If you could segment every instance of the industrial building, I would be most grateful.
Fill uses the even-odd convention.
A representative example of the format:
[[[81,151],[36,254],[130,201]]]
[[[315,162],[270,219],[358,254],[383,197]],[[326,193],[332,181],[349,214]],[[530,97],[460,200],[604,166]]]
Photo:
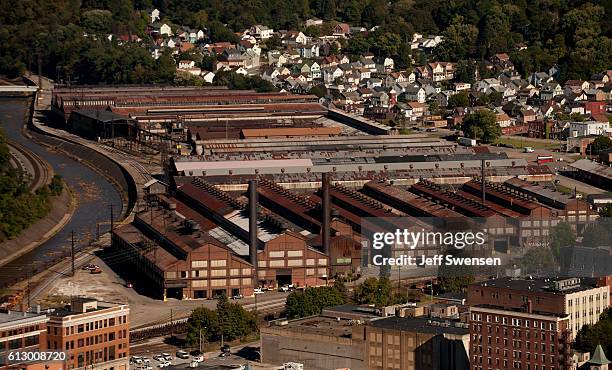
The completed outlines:
[[[392,311],[390,316],[373,315],[368,311],[385,309],[369,307],[369,310],[358,311],[355,306],[346,305],[325,310],[322,315],[287,321],[282,320],[260,329],[262,362],[281,363],[288,361],[299,361],[312,370],[326,370],[336,368],[348,368],[358,370],[440,370],[451,369],[466,370],[470,369],[468,353],[470,337],[467,324],[420,317],[397,317]]]
[[[21,368],[27,365],[19,361],[9,360],[8,355],[12,352],[22,352],[43,351],[47,349],[47,327],[48,317],[43,313],[33,313],[4,310],[0,312],[0,369],[13,365]]]
[[[570,164],[570,165],[575,171],[575,176],[580,180],[608,191],[612,191],[612,168],[592,161],[587,159],[582,159]]]

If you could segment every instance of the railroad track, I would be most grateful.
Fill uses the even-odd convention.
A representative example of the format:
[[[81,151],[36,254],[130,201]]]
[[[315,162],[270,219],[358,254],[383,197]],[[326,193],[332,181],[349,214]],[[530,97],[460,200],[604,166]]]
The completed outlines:
[[[13,142],[8,142],[8,145],[11,151],[12,161],[17,169],[30,174],[32,178],[31,177],[30,185],[28,190],[34,191],[50,182],[50,176],[51,176],[49,168],[43,160],[35,154],[24,148],[20,145]]]

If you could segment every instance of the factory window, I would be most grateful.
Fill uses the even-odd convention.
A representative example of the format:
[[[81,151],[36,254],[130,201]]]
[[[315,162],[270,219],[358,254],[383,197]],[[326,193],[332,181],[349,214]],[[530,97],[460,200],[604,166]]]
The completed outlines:
[[[287,256],[290,257],[302,257],[303,255],[303,251],[299,250],[295,250],[291,251],[287,251]]]
[[[249,268],[243,268],[242,270],[242,274],[245,275],[250,275],[251,273],[251,269]]]
[[[207,285],[207,280],[194,280],[191,282],[191,286],[195,288],[196,287],[206,287]]]
[[[270,267],[284,267],[284,260],[273,260],[275,261],[270,261],[269,264]]]
[[[258,266],[261,267],[266,267],[267,265],[266,261],[258,261]]]
[[[281,258],[285,256],[284,251],[270,251],[269,253],[269,257],[274,258]]]
[[[208,261],[204,260],[195,260],[193,261],[192,262],[192,268],[204,268],[208,266]]]
[[[243,277],[242,282],[243,285],[247,285],[251,283],[251,279],[249,278],[244,278]]]
[[[226,285],[227,281],[226,279],[215,279],[211,280],[211,286],[216,287],[221,287]]]
[[[172,271],[167,271],[166,273],[165,271],[165,276],[167,279],[171,279],[176,278],[176,272]]]
[[[227,261],[224,259],[220,260],[212,260],[211,263],[211,267],[225,267]]]
[[[307,259],[306,262],[307,265],[310,266],[316,265],[315,264],[315,260],[313,259]]]
[[[230,276],[236,276],[240,275],[240,269],[238,268],[232,268],[234,269],[230,269]]]
[[[230,279],[230,281],[229,285],[237,286],[240,285],[240,279],[236,278],[232,279]]]
[[[216,270],[211,270],[210,272],[210,276],[220,277],[221,276],[225,276],[227,274],[227,270],[225,269],[220,269]]]
[[[302,266],[303,262],[303,260],[299,259],[295,259],[297,260],[289,260],[287,261],[287,265],[288,267],[297,266]]]
[[[323,266],[327,265],[327,259],[323,258],[319,258],[321,259],[318,259],[318,264]]]
[[[319,274],[322,275],[326,275],[327,271],[326,268],[319,268],[318,271]]]
[[[315,269],[311,268],[310,268],[306,270],[307,275],[314,275]]]
[[[187,278],[188,276],[188,272],[186,271],[180,271],[180,277],[183,278]]]

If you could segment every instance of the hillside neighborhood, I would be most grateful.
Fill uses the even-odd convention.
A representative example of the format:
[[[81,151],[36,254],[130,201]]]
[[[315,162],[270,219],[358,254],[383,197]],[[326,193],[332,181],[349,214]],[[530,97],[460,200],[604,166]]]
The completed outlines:
[[[414,34],[410,43],[411,54],[410,67],[399,69],[391,56],[377,56],[368,52],[361,55],[348,55],[343,52],[348,40],[377,30],[341,23],[328,24],[317,18],[307,19],[303,27],[308,30],[318,29],[319,36],[308,36],[302,31],[273,29],[264,25],[255,25],[235,35],[238,42],[222,41],[208,42],[207,30],[178,27],[163,22],[163,14],[154,9],[149,12],[149,24],[147,30],[152,45],[133,35],[116,35],[120,42],[141,43],[155,59],[164,53],[170,53],[176,61],[176,79],[182,83],[199,85],[214,84],[219,73],[234,74],[261,79],[277,90],[299,94],[316,94],[324,106],[332,106],[378,121],[407,132],[412,129],[447,127],[451,129],[458,127],[464,115],[484,109],[493,111],[504,135],[524,134],[534,138],[566,139],[605,134],[611,131],[605,105],[611,98],[612,70],[601,71],[585,81],[575,80],[559,81],[559,68],[552,64],[549,69],[522,76],[516,70],[507,53],[498,53],[479,65],[468,65],[433,59],[433,50],[444,42],[443,36]]]

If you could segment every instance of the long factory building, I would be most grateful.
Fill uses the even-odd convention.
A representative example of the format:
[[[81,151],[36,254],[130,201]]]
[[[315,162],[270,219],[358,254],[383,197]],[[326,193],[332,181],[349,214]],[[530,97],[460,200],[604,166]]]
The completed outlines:
[[[539,188],[546,195],[544,187],[515,178],[502,182],[484,182],[485,199],[482,203],[482,182],[477,177],[457,186],[446,186],[422,179],[411,185],[400,185],[387,181],[370,181],[359,187],[350,187],[337,180],[335,173],[327,173],[308,188],[291,188],[262,176],[247,179],[247,187],[227,189],[223,184],[211,183],[206,176],[175,176],[173,188],[166,193],[153,195],[149,209],[137,215],[133,223],[115,228],[113,235],[113,244],[154,290],[157,297],[196,298],[210,298],[220,295],[251,295],[255,287],[274,287],[290,283],[299,286],[326,285],[330,279],[360,272],[369,256],[362,243],[364,218],[373,217],[384,219],[391,217],[387,226],[391,228],[404,228],[407,223],[418,229],[434,230],[437,226],[430,219],[462,219],[472,222],[489,231],[489,243],[483,253],[511,257],[515,247],[536,247],[548,238],[549,229],[563,220],[572,220],[585,205],[585,201],[577,200],[564,208],[548,206],[542,194],[538,199],[532,193]],[[436,245],[412,253],[434,256],[444,250]],[[393,254],[410,252],[394,249]]]

